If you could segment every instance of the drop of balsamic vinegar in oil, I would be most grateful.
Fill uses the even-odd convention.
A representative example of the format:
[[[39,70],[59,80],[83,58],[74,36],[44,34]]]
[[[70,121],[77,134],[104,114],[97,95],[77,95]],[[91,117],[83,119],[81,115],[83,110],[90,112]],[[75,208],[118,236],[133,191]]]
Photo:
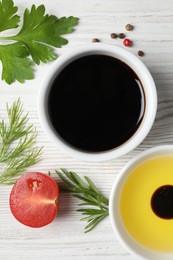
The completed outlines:
[[[173,185],[164,185],[160,187],[153,193],[151,200],[151,206],[154,213],[159,217],[165,219],[173,219]]]

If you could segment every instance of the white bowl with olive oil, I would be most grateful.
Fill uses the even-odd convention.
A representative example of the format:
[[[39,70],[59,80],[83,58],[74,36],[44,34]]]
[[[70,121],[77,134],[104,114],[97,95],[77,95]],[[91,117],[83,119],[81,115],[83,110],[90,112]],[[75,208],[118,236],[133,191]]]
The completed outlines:
[[[110,198],[110,215],[111,223],[117,237],[127,250],[138,259],[166,260],[173,259],[173,145],[166,145],[150,149],[133,158],[120,172],[113,186]]]

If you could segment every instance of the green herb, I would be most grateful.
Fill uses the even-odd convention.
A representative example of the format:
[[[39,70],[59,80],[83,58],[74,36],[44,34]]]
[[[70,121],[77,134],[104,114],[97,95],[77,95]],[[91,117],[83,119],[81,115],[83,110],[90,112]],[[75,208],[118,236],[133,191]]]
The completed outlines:
[[[36,135],[37,137],[36,131],[32,125],[27,126],[28,118],[28,114],[24,114],[23,110],[23,106],[21,103],[20,99],[19,99],[13,103],[13,105],[9,108],[7,104],[8,123],[5,122],[5,120],[1,120],[0,125],[0,163],[4,165],[5,167],[3,171],[0,175],[0,184],[11,184],[15,182],[18,175],[21,175],[24,170],[28,167],[37,163],[40,157],[41,151],[42,148],[35,147],[36,139]]]
[[[109,211],[108,206],[109,204],[109,200],[103,196],[92,181],[86,176],[83,178],[86,180],[82,180],[82,178],[74,172],[70,172],[65,169],[61,169],[61,173],[60,171],[56,171],[56,173],[62,181],[64,183],[60,183],[60,186],[64,188],[64,189],[73,193],[73,196],[77,198],[83,202],[83,203],[79,204],[79,206],[88,206],[85,208],[81,208],[76,211],[78,211],[82,213],[85,217],[80,220],[85,221],[89,222],[88,223],[85,228],[85,233],[90,231],[102,220],[107,216],[109,215]]]
[[[16,80],[22,83],[23,83],[25,79],[29,80],[34,78],[34,75],[32,67],[32,61],[26,56],[28,56],[28,52],[26,48],[22,45],[19,43],[13,43],[15,44],[1,45],[0,46],[0,59],[2,63],[3,68],[2,75],[2,80],[4,80],[9,84],[13,83]]]
[[[20,20],[20,16],[16,15],[16,13],[18,10],[19,9],[15,6],[14,5],[13,1],[9,0],[2,0],[2,2],[0,2],[0,18],[1,16],[0,23],[0,32],[8,29],[17,28]]]
[[[5,37],[0,37],[0,40],[10,40],[17,43],[5,45],[0,45],[0,59],[2,63],[3,67],[2,78],[9,84],[13,83],[16,79],[17,80],[22,83],[27,79],[33,79],[33,73],[32,62],[27,56],[31,55],[32,59],[34,63],[39,64],[42,62],[46,63],[55,60],[57,57],[53,47],[59,48],[63,45],[69,43],[66,39],[61,36],[62,35],[70,33],[74,31],[74,26],[77,25],[79,19],[71,16],[66,18],[67,17],[57,18],[56,16],[45,14],[45,9],[44,5],[36,6],[32,4],[31,10],[26,9],[23,16],[23,24],[21,29],[16,35]],[[2,15],[1,19],[0,23],[0,31],[13,28],[18,27],[20,17],[16,13],[18,9],[14,4],[12,0],[3,0],[0,4],[0,16]],[[1,20],[3,16],[5,20]]]

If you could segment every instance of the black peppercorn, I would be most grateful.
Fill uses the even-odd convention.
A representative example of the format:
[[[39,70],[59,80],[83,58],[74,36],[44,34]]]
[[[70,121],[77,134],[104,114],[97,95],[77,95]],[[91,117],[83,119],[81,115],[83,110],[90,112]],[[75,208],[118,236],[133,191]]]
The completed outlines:
[[[125,27],[126,30],[129,31],[133,30],[134,29],[133,25],[129,24],[128,23]]]
[[[100,40],[96,38],[94,38],[93,37],[92,42],[100,42]]]
[[[118,33],[118,38],[123,39],[126,37],[124,33],[120,33],[119,35]]]
[[[112,33],[111,32],[110,37],[114,39],[118,37],[116,33]]]
[[[138,56],[144,56],[144,52],[140,50],[139,52],[138,50]]]

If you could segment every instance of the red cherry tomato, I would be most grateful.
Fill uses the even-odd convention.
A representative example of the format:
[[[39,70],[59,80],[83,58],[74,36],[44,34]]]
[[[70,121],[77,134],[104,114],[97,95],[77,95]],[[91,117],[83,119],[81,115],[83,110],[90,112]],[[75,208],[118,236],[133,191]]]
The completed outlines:
[[[59,189],[57,184],[54,179],[47,175],[39,172],[32,172],[26,174],[19,178],[13,187],[11,191],[10,198],[10,208],[12,213],[17,220],[23,224],[27,226],[36,228],[45,226],[52,222],[56,216],[58,211],[58,207]]]

